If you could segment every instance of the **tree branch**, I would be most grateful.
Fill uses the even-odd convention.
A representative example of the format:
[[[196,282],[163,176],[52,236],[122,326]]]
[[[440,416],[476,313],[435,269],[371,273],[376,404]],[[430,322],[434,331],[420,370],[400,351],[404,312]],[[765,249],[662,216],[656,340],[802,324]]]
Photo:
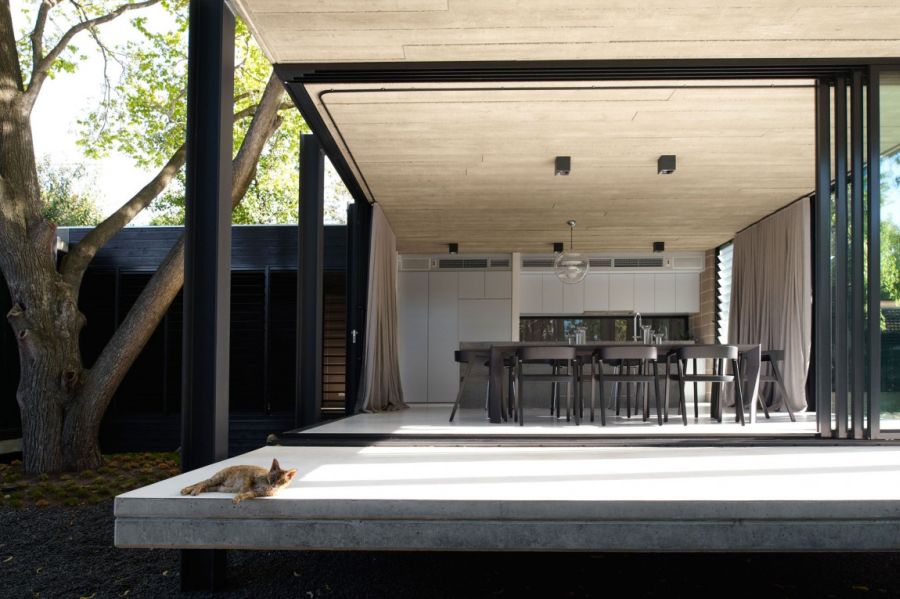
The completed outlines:
[[[125,375],[159,324],[183,284],[184,264],[184,235],[173,247],[134,304],[92,367],[80,392],[82,399],[91,404],[90,410],[102,414]],[[232,207],[236,206],[243,198],[254,175],[257,162],[265,144],[281,123],[278,113],[284,92],[282,85],[273,72],[271,76],[237,155],[233,160]]]
[[[117,210],[94,228],[78,243],[70,251],[63,261],[61,271],[64,280],[75,289],[79,288],[83,274],[96,253],[101,248],[124,227],[129,223],[163,191],[184,165],[186,155],[185,146],[183,143],[169,160],[149,183]]]
[[[60,0],[43,0],[39,9],[33,30],[30,36],[32,45],[32,65],[37,65],[43,57],[43,39],[45,27],[50,10],[58,4]]]
[[[24,95],[24,101],[26,109],[30,114],[42,86],[48,76],[52,66],[69,44],[74,36],[83,31],[111,21],[130,11],[150,7],[161,0],[144,0],[136,3],[124,4],[107,14],[90,19],[81,21],[65,32],[59,41],[46,55],[34,61],[31,78],[27,90]]]
[[[185,147],[183,143],[154,178],[127,202],[94,228],[79,242],[70,249],[61,266],[61,272],[65,281],[75,289],[79,288],[82,277],[92,259],[101,248],[124,227],[128,225],[138,214],[150,205],[153,201],[168,185],[185,163]],[[250,117],[255,117],[261,105],[249,106],[235,113],[234,122]],[[280,125],[280,118],[276,123],[265,119],[268,124],[262,134],[267,140]],[[235,176],[235,185],[240,185],[245,179],[247,187],[252,177]],[[244,196],[242,192],[233,194],[233,206]],[[264,145],[263,141],[254,157],[257,161]],[[248,149],[243,160],[253,159],[252,153]],[[248,146],[246,138],[240,149]],[[254,125],[251,121],[250,130],[254,130]],[[262,100],[266,99],[265,92]]]

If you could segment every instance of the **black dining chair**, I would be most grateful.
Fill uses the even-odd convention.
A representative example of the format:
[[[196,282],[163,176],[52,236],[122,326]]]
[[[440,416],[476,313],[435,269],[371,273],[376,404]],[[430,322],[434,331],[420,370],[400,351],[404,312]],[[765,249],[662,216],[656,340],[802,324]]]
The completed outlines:
[[[466,365],[460,378],[459,389],[448,420],[452,423],[459,407],[463,396],[466,383],[470,376],[475,365],[482,364],[489,368],[489,354],[483,350],[460,350],[454,352],[455,362]],[[507,400],[507,405],[503,405],[503,393],[501,388],[501,415],[504,421],[507,420],[508,416],[511,412]],[[512,370],[514,366],[514,360],[504,360],[504,368],[512,381]],[[488,402],[489,386],[489,382],[485,390],[485,401]]]
[[[516,364],[513,379],[513,391],[515,406],[515,414],[520,426],[524,425],[524,382],[548,382],[555,385],[566,384],[566,395],[567,401],[566,420],[570,422],[572,413],[574,412],[576,424],[580,424],[580,412],[578,387],[577,382],[577,371],[576,348],[572,346],[526,346],[519,348],[516,357]],[[527,364],[534,364],[551,365],[552,369],[550,373],[523,374],[522,367]],[[575,398],[574,410],[572,404],[573,394]],[[557,407],[557,418],[560,411]]]
[[[626,346],[603,346],[596,349],[592,355],[591,372],[591,391],[590,420],[594,422],[596,388],[599,388],[600,410],[600,419],[602,427],[606,425],[606,404],[603,392],[604,382],[654,384],[655,399],[658,424],[662,426],[663,420],[658,374],[658,356],[656,346],[628,345]],[[647,421],[649,417],[649,408],[645,401],[642,420]],[[615,369],[613,374],[604,374],[604,365],[612,365]],[[638,368],[636,373],[629,372],[633,368]],[[630,415],[630,398],[628,398],[629,410]]]
[[[763,383],[767,382],[775,384],[782,395],[782,401],[789,415],[791,422],[796,422],[795,416],[790,404],[788,395],[778,363],[784,364],[785,354],[784,350],[769,350],[761,352],[760,376],[759,381]],[[767,374],[762,373],[766,364],[769,364],[771,372]],[[765,409],[766,404],[763,401],[762,405]],[[767,410],[764,415],[769,416]]]
[[[727,384],[734,384],[736,399],[735,403],[736,415],[736,420],[745,425],[743,398],[740,370],[738,359],[739,355],[737,346],[723,345],[693,345],[679,348],[671,355],[676,361],[677,373],[675,377],[679,384],[679,409],[684,425],[688,425],[685,392],[685,383],[691,382],[696,383],[702,382],[720,385],[720,390]],[[712,360],[712,373],[697,373],[696,368],[696,360]],[[695,391],[694,398],[695,419],[699,419],[698,395]],[[720,423],[722,419],[722,411],[720,406],[713,406],[712,413],[717,414]],[[694,361],[694,373],[688,373],[687,367],[689,361]],[[730,362],[733,374],[726,374],[726,362]],[[673,377],[667,376],[666,385],[666,405],[668,398],[668,380]],[[714,395],[716,401],[721,401],[721,393]]]

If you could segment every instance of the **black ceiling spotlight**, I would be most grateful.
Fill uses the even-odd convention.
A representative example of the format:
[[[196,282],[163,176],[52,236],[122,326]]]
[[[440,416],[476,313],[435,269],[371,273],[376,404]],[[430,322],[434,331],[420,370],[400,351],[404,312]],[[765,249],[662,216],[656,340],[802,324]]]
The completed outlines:
[[[660,155],[658,161],[658,174],[669,174],[673,173],[676,169],[676,155]]]
[[[562,242],[554,242],[553,245],[553,250],[555,254],[563,253],[564,249],[564,243]]]
[[[566,176],[570,174],[571,168],[571,157],[567,156],[557,156],[555,159],[555,169],[554,176]]]
[[[652,243],[653,251],[654,252],[664,252],[665,250],[665,243],[661,241],[656,241]]]
[[[449,242],[448,247],[449,254],[454,255],[458,254],[458,243],[450,243]]]

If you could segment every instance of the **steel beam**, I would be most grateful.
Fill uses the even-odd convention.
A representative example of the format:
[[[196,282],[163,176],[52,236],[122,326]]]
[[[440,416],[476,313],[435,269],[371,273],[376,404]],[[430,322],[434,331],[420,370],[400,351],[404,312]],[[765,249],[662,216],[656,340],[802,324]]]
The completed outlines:
[[[868,273],[868,379],[867,383],[868,401],[868,424],[867,437],[872,438],[880,438],[881,351],[880,306],[880,120],[880,72],[876,66],[869,69],[867,100],[867,123],[868,241]]]
[[[817,82],[815,98],[816,158],[816,187],[813,208],[813,283],[814,287],[813,304],[813,318],[814,340],[813,358],[815,362],[815,403],[819,433],[823,436],[829,436],[831,432],[832,362],[831,258],[831,246],[830,242],[831,228],[830,196],[831,192],[830,127],[831,104],[830,99],[831,89],[829,80],[821,79]]]
[[[315,135],[303,135],[301,141],[300,171],[301,177],[298,233],[297,356],[295,412],[295,427],[302,427],[314,424],[320,420],[322,398],[324,291],[323,279],[324,257],[324,153]]]
[[[222,0],[191,0],[189,12],[185,208],[185,255],[181,454],[182,470],[186,472],[226,458],[228,446],[231,218],[234,36],[235,26],[234,16]],[[223,552],[210,550],[184,550],[182,554],[181,585],[185,591],[220,589],[225,583],[225,556]]]

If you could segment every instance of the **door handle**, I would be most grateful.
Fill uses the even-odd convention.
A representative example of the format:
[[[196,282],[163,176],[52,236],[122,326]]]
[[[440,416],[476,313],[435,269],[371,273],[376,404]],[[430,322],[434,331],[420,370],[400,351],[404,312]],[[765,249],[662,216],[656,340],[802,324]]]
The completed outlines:
[[[356,344],[357,340],[358,332],[355,328],[351,332],[352,344]]]

